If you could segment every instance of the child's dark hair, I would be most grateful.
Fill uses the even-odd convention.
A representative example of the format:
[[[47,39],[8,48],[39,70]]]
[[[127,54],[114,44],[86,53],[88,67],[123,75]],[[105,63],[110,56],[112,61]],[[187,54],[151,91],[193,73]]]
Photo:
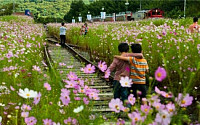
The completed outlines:
[[[62,22],[61,25],[64,26],[64,22]]]
[[[129,50],[129,45],[126,43],[120,43],[118,46],[118,51],[121,52],[128,52]]]
[[[196,22],[198,22],[198,18],[196,17],[194,17],[193,20],[194,24]]]
[[[141,53],[142,51],[142,46],[141,45],[136,43],[137,44],[132,44],[131,47],[133,53]]]

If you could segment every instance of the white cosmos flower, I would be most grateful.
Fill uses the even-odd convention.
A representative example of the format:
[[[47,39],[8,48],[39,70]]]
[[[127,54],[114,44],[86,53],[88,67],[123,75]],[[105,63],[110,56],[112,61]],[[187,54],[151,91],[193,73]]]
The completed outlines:
[[[128,76],[124,77],[121,77],[120,81],[119,81],[122,87],[131,87],[132,83],[132,82],[131,78],[130,80]]]
[[[81,106],[76,108],[76,109],[73,110],[74,113],[78,113],[82,111],[84,108],[84,106],[82,104]]]
[[[25,90],[19,89],[19,94],[18,92],[19,96],[20,96],[24,98],[33,98],[37,97],[37,92],[32,90],[30,90],[27,88],[23,89]]]
[[[0,124],[2,121],[2,116],[0,116]]]

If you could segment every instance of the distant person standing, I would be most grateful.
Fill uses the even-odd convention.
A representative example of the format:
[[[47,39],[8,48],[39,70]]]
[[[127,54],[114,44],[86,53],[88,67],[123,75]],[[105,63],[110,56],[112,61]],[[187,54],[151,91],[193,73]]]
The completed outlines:
[[[88,32],[88,30],[87,23],[84,24],[85,28],[85,36]]]
[[[85,26],[83,24],[80,30],[80,35],[85,35]]]
[[[191,33],[198,32],[200,32],[200,26],[198,24],[198,19],[199,18],[195,17],[193,19],[193,24],[189,26],[189,29]]]
[[[66,32],[67,28],[64,26],[64,22],[61,23],[60,32],[60,37],[61,45],[62,47],[65,43],[66,39]]]

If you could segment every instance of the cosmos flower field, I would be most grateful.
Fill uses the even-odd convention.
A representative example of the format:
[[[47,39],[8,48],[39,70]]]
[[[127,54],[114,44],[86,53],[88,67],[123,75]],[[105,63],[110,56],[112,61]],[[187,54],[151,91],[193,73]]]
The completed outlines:
[[[85,36],[80,36],[80,30],[81,24],[66,24],[67,30],[67,42],[84,47],[85,50],[90,50],[91,56],[91,60],[98,62],[98,67],[104,72],[106,77],[110,74],[107,68],[112,61],[114,55],[118,55],[117,47],[120,42],[135,43],[140,43],[143,48],[143,55],[146,58],[150,68],[149,79],[149,86],[147,98],[144,98],[142,105],[131,93],[126,103],[131,105],[131,111],[118,99],[112,99],[108,105],[113,112],[113,116],[122,112],[127,115],[126,122],[130,122],[133,125],[162,125],[175,124],[179,125],[186,124],[198,124],[200,119],[199,116],[200,110],[199,99],[200,95],[199,91],[200,75],[200,33],[195,33],[191,34],[187,28],[192,21],[191,19],[179,20],[162,19],[160,20],[148,20],[133,22],[99,23],[89,24],[89,33]],[[7,16],[5,17],[0,17],[0,67],[1,71],[0,80],[0,124],[5,125],[43,125],[62,125],[66,124],[79,125],[86,125],[90,124],[99,125],[105,122],[111,122],[118,125],[125,124],[125,120],[115,117],[108,119],[102,115],[96,115],[91,112],[93,100],[99,100],[98,90],[89,88],[88,85],[88,80],[79,79],[75,73],[70,71],[65,79],[61,79],[60,72],[49,70],[43,56],[43,50],[46,43],[46,34],[41,24],[35,24],[33,19],[27,17]],[[48,24],[49,33],[59,38],[59,28],[60,24]],[[88,74],[96,72],[94,66],[90,64],[80,70],[80,71]],[[128,87],[132,84],[130,78],[122,78],[120,81],[122,86]],[[58,65],[68,68],[73,68],[61,62],[57,62]],[[62,80],[65,86],[58,86]],[[79,98],[78,94],[84,95]]]

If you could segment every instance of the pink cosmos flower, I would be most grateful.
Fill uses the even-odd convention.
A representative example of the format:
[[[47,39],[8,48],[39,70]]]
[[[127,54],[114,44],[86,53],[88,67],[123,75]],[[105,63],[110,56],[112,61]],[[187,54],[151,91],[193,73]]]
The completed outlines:
[[[35,97],[33,102],[36,106],[39,102],[41,97],[41,93],[39,92],[37,96],[38,97]]]
[[[68,117],[68,119],[65,119],[64,122],[66,124],[70,124],[72,120],[71,117]]]
[[[76,94],[79,92],[77,90],[73,90],[73,93]]]
[[[132,79],[128,79],[130,78],[127,76],[125,77],[121,77],[120,81],[119,81],[122,87],[131,87],[132,83]]]
[[[43,124],[46,125],[53,125],[53,123],[51,119],[43,119]]]
[[[154,101],[153,104],[153,105],[156,109],[156,110],[160,111],[158,110],[163,110],[165,107],[165,105],[164,105],[159,102]]]
[[[56,44],[56,46],[61,46],[58,44]]]
[[[71,66],[67,66],[67,68],[71,68],[69,69],[73,68],[73,65],[69,65]]]
[[[166,98],[172,98],[172,96],[173,98],[172,93],[169,92],[169,93],[162,91],[161,90],[161,95]]]
[[[118,118],[116,125],[125,125],[125,121],[124,120],[120,118],[119,120]]]
[[[72,120],[72,125],[77,125],[78,121],[74,118]]]
[[[61,97],[60,98],[64,106],[65,104],[66,106],[70,103],[70,99],[69,94],[70,91],[65,89],[62,89],[61,92]]]
[[[193,98],[192,96],[189,96],[189,94],[186,94],[184,97],[182,93],[179,93],[178,98],[174,99],[178,102],[178,106],[179,105],[182,107],[186,107],[192,104]]]
[[[69,80],[77,80],[78,78],[78,77],[75,73],[70,71],[68,75]]]
[[[66,66],[66,64],[64,63],[59,63],[59,66]]]
[[[133,125],[137,124],[135,123],[142,120],[140,113],[137,112],[133,112],[128,114],[129,117],[132,121],[132,125]]]
[[[88,105],[89,104],[89,100],[85,97],[83,99],[84,104]]]
[[[10,86],[10,88],[13,92],[14,91],[16,90],[12,87],[14,86]]]
[[[64,80],[65,83],[66,81],[67,85],[64,86],[67,88],[75,88],[75,87],[77,84],[77,82],[73,80],[69,81],[68,80]]]
[[[79,79],[77,82],[78,84],[79,85],[83,87],[84,85],[84,80]]]
[[[82,99],[79,97],[74,97],[74,100],[78,100],[77,101]]]
[[[161,35],[157,35],[158,40],[159,39],[162,39],[162,36]]]
[[[95,66],[93,66],[90,64],[86,65],[86,67],[84,69],[84,73],[89,74],[91,74],[95,72]]]
[[[110,74],[111,73],[109,69],[108,68],[105,72],[105,74],[104,78],[109,78]]]
[[[106,72],[105,71],[107,68],[107,66],[105,62],[100,61],[99,63],[98,61],[98,67],[102,72]]]
[[[164,110],[160,110],[159,113],[157,113],[155,120],[155,122],[160,124],[163,125],[169,125],[171,120],[170,113],[169,115],[168,111]]]
[[[53,121],[53,125],[62,125],[58,122],[59,123],[54,122]]]
[[[72,123],[72,125],[77,125],[78,121],[74,118],[73,119],[70,117],[67,118],[69,119],[65,119],[64,121],[65,125],[66,123],[67,125]]]
[[[158,68],[155,73],[155,77],[157,81],[161,81],[160,82],[166,78],[167,74],[165,69],[161,67],[158,67]]]
[[[25,118],[29,116],[29,112],[21,112],[21,117],[24,117]]]
[[[90,99],[94,98],[92,99],[96,100],[100,100],[99,99],[98,93],[91,91],[93,92],[89,92],[88,94]]]
[[[131,94],[128,96],[128,100],[131,105],[134,105],[135,104],[135,100],[136,100],[133,94]]]
[[[111,108],[111,110],[116,112],[117,113],[121,112],[120,111],[123,107],[123,102],[118,98],[116,99],[112,99],[109,103],[109,108]]]
[[[34,65],[33,68],[33,70],[40,72],[41,70],[39,66]]]
[[[141,105],[141,111],[145,113],[147,115],[148,114],[150,109],[151,109],[151,107],[145,104],[146,105]]]
[[[157,87],[156,85],[155,87],[155,92],[159,94],[162,94],[162,90],[161,92]]]
[[[51,88],[50,84],[46,83],[44,83],[44,87],[49,91],[51,90]]]
[[[175,105],[172,103],[170,103],[166,105],[167,111],[172,115],[175,110]]]
[[[6,55],[6,56],[8,59],[14,56],[13,55],[13,54],[10,50]]]
[[[165,30],[163,30],[162,35],[166,36],[165,35],[167,34]]]
[[[25,123],[28,125],[35,125],[37,123],[37,119],[36,118],[32,116],[33,117],[29,117],[25,118]]]
[[[31,109],[31,107],[29,105],[23,104],[21,108],[23,112],[24,111],[30,111]]]

